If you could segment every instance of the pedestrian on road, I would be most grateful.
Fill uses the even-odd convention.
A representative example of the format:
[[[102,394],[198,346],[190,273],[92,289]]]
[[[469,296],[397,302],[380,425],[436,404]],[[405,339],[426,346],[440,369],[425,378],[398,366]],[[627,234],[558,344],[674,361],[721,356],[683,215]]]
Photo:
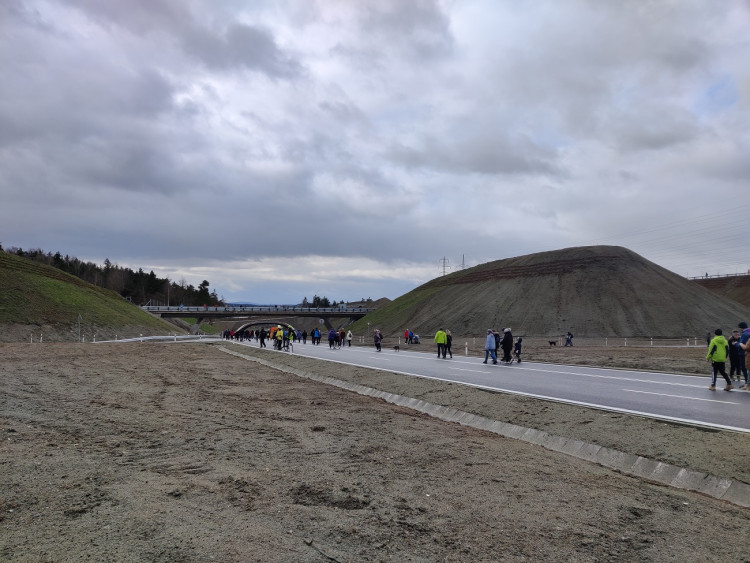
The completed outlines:
[[[483,362],[485,364],[487,364],[488,357],[491,356],[493,364],[497,364],[496,345],[496,341],[494,332],[492,329],[488,329],[486,338],[485,347],[485,358]]]
[[[331,329],[328,334],[329,348],[333,349],[335,344],[336,338],[338,337],[338,333],[333,329]]]
[[[734,378],[739,382],[740,380],[741,372],[739,358],[741,349],[738,344],[740,340],[740,330],[735,329],[728,340],[730,369],[729,373],[730,381]]]
[[[724,390],[729,391],[734,388],[730,379],[725,370],[725,365],[729,347],[726,338],[723,336],[721,328],[715,330],[715,337],[711,340],[706,358],[712,362],[712,381],[709,390],[715,391],[716,386],[717,374],[721,373],[727,384]]]
[[[517,363],[521,364],[522,343],[522,339],[523,338],[519,337],[515,344],[514,349],[514,353]]]
[[[503,336],[501,342],[501,346],[503,350],[503,363],[510,364],[512,360],[511,353],[514,344],[513,339],[512,333],[510,328],[505,328],[503,332]]]
[[[353,335],[350,329],[347,333],[346,338],[348,345],[348,347],[351,347],[351,344],[353,336]]]
[[[450,330],[446,330],[446,350],[452,360],[452,349],[451,351],[452,343],[452,335]]]
[[[434,341],[437,345],[437,357],[445,359],[446,357],[446,353],[447,335],[442,327],[435,333]]]
[[[383,338],[381,333],[379,329],[375,329],[373,339],[374,337],[374,342],[376,349],[377,352],[381,352],[381,346]]]
[[[738,326],[742,331],[738,344],[738,361],[741,372],[743,374],[745,384],[740,389],[746,390],[750,391],[750,382],[748,378],[748,370],[750,370],[750,350],[748,350],[750,338],[750,330],[747,323],[743,321],[738,324]]]

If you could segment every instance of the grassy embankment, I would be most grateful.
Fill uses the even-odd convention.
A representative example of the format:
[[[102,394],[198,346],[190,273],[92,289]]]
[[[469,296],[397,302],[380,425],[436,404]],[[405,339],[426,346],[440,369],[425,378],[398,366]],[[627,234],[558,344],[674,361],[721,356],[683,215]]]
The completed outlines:
[[[77,340],[79,332],[88,341],[96,335],[102,338],[112,338],[116,335],[124,337],[142,334],[169,334],[181,331],[173,325],[153,316],[124,300],[115,292],[97,287],[59,270],[13,255],[0,252],[0,324],[2,328],[1,339],[8,341],[27,339],[29,330],[44,331],[46,340]]]

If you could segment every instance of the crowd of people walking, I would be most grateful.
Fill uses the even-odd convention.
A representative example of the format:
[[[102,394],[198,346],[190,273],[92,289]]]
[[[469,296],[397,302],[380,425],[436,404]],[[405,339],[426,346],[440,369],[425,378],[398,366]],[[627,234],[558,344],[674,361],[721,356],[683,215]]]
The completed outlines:
[[[750,332],[747,322],[743,321],[738,324],[738,328],[733,330],[729,340],[724,336],[721,328],[715,329],[713,338],[709,341],[706,359],[712,363],[712,380],[708,390],[715,390],[718,375],[722,376],[726,383],[724,390],[729,391],[735,388],[733,384],[733,376],[738,384],[743,383],[738,389],[750,391],[750,381],[748,375],[750,368],[750,355],[748,351],[748,341],[750,341]],[[728,358],[730,365],[730,373],[726,373],[726,362]]]
[[[735,389],[735,382],[743,390],[750,391],[750,330],[746,321],[741,321],[727,339],[720,327],[707,336],[708,348],[706,358],[711,364],[711,378],[710,390],[716,390],[716,382],[720,374],[726,383],[724,390],[729,391]],[[310,331],[295,329],[291,326],[277,325],[269,328],[233,330],[226,330],[221,333],[222,338],[241,342],[248,341],[257,341],[260,348],[266,348],[266,340],[270,340],[276,350],[288,349],[288,342],[301,342],[306,345],[309,337],[312,345],[320,345],[322,337],[321,330],[316,327]],[[511,328],[507,327],[500,331],[493,329],[487,329],[484,347],[484,365],[491,360],[493,364],[503,363],[509,365],[514,362],[521,363],[522,359],[523,338],[514,339]],[[440,327],[435,334],[433,341],[436,346],[438,359],[453,359],[452,347],[453,337],[450,330]],[[343,347],[351,347],[354,336],[351,330],[337,329],[328,329],[327,338],[330,349],[339,349]],[[419,336],[410,329],[404,329],[402,342],[406,345],[420,344]],[[382,352],[384,335],[377,327],[372,333],[373,343],[377,352]],[[565,336],[565,346],[572,346],[573,335],[569,331]],[[400,346],[396,344],[393,349],[399,350]],[[727,374],[726,365],[729,361],[729,371]]]

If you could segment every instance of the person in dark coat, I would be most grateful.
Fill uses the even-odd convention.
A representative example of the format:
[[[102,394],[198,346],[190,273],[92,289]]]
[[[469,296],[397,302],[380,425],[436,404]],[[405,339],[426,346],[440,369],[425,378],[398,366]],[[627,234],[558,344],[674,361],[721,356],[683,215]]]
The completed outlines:
[[[512,334],[510,328],[504,328],[502,339],[500,344],[503,351],[503,357],[502,361],[509,364],[512,360],[511,353],[514,343]]]
[[[376,349],[379,353],[381,350],[381,345],[383,337],[379,329],[375,329],[373,338]]]
[[[740,330],[735,329],[728,340],[729,350],[730,371],[729,374],[730,380],[734,377],[736,381],[740,381],[741,370],[739,363],[740,348],[737,343],[740,341]]]

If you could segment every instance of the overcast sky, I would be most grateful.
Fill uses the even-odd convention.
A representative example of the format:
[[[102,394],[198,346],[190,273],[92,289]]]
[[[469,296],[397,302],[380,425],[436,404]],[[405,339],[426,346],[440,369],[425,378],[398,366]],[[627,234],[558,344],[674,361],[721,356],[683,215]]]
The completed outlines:
[[[530,253],[591,244],[622,245],[681,275],[728,274],[750,269],[750,1],[450,0],[250,0],[1,0],[0,13],[0,244],[58,252],[96,263],[110,262],[197,285],[204,279],[229,302],[293,303],[316,294],[334,299],[395,298],[434,277],[457,268]]]

